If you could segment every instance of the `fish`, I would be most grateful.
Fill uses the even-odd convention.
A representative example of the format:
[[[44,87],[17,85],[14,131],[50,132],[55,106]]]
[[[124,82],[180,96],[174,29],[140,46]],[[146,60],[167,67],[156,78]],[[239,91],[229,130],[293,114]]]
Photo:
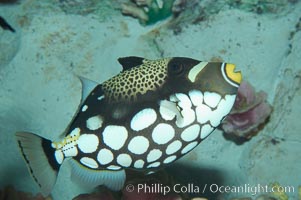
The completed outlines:
[[[0,25],[4,30],[8,30],[14,33],[15,31],[15,29],[10,25],[8,23],[4,18],[0,16]]]
[[[63,133],[64,139],[52,141],[30,132],[19,132],[15,134],[16,140],[31,176],[40,188],[44,197],[50,194],[55,184],[60,167],[65,160],[69,160],[72,167],[72,174],[80,181],[89,185],[103,185],[113,190],[119,190],[123,188],[126,178],[127,171],[137,171],[147,174],[152,173],[169,165],[188,153],[193,149],[220,125],[222,121],[228,114],[233,106],[242,77],[241,71],[235,71],[235,64],[220,62],[206,62],[186,57],[174,57],[152,60],[134,56],[118,58],[123,70],[119,73],[101,84],[79,76],[82,86],[82,98],[75,115]]]

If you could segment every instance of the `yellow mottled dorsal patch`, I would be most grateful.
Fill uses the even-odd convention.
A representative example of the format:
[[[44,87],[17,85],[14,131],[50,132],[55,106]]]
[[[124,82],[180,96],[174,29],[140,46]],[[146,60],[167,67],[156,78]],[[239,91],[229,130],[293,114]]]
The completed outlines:
[[[75,129],[68,135],[62,140],[58,142],[52,142],[52,146],[56,149],[60,149],[64,147],[67,144],[76,143],[76,142],[80,136],[80,130],[81,129],[77,128]]]
[[[103,89],[106,97],[111,101],[129,100],[132,101],[136,100],[137,95],[142,95],[149,91],[154,91],[162,85],[166,79],[167,75],[167,66],[169,59],[162,59],[160,60],[144,60],[140,66],[134,67],[128,70],[126,70],[109,80],[103,83]]]

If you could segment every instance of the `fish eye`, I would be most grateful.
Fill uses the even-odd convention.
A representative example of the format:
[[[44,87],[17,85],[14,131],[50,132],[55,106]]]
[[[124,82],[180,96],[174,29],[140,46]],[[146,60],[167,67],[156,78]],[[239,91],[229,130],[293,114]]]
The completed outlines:
[[[182,64],[177,63],[173,62],[174,63],[170,63],[169,68],[169,72],[174,75],[180,75],[184,70],[184,68]]]

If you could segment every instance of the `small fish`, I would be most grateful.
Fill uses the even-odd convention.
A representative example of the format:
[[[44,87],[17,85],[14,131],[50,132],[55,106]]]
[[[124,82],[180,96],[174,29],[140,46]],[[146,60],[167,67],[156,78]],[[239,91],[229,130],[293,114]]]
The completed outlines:
[[[57,174],[63,161],[69,158],[72,164],[73,172],[79,180],[92,185],[104,185],[113,190],[119,190],[123,187],[126,177],[126,170],[141,170],[147,174],[169,165],[192,150],[216,128],[230,111],[234,103],[239,85],[242,79],[241,73],[234,71],[235,65],[227,63],[205,62],[183,57],[175,57],[156,60],[150,60],[138,57],[119,58],[119,63],[124,67],[122,72],[101,84],[80,77],[83,86],[82,93],[82,100],[76,115],[67,128],[63,139],[58,141],[51,141],[32,133],[22,132],[16,133],[17,141],[28,168],[33,178],[45,196],[49,195],[56,181]]]
[[[15,31],[12,27],[12,26],[9,25],[4,18],[0,16],[0,25],[4,30],[8,30],[12,32],[16,32]]]

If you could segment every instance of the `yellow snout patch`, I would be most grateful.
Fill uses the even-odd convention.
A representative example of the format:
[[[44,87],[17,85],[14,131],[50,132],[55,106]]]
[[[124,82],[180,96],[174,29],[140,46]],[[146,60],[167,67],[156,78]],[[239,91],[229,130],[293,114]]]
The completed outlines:
[[[233,64],[229,64],[227,63],[225,68],[227,69],[225,70],[226,72],[227,77],[232,81],[238,84],[240,84],[242,80],[242,76],[240,71],[236,72],[234,71],[235,69],[235,65]]]

